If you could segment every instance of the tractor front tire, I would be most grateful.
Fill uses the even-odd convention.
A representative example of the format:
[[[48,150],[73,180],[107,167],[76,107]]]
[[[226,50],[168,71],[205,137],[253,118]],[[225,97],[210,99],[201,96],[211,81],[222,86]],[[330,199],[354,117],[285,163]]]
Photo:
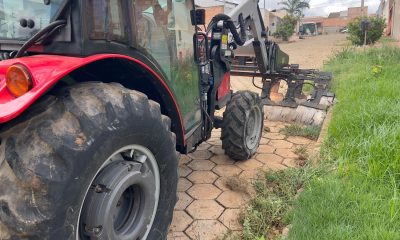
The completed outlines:
[[[231,158],[238,161],[250,159],[257,152],[261,138],[263,126],[264,113],[260,98],[257,94],[249,91],[238,91],[233,95],[231,100],[227,105],[223,116],[222,133],[221,140],[222,138],[222,147],[227,155]]]
[[[121,239],[166,239],[168,229],[176,200],[178,154],[175,149],[175,136],[170,129],[170,118],[161,115],[159,104],[150,100],[143,93],[123,88],[120,84],[82,83],[63,89],[53,102],[49,102],[46,109],[1,133],[0,138],[0,239],[58,240]]]

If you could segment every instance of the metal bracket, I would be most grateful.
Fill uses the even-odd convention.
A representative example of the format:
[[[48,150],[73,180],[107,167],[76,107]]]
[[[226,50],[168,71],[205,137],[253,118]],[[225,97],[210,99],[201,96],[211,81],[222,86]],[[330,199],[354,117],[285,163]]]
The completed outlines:
[[[296,108],[300,105],[317,109],[326,110],[329,106],[321,103],[322,98],[334,99],[335,95],[327,90],[332,79],[332,73],[319,71],[314,69],[300,69],[298,65],[293,65],[280,69],[276,73],[262,74],[256,72],[257,66],[241,66],[233,65],[231,75],[252,76],[257,76],[262,78],[263,85],[261,97],[262,97],[264,105]],[[287,92],[282,102],[275,102],[271,100],[271,91],[274,85],[281,81],[281,80],[286,82],[288,87]],[[303,97],[302,90],[305,84],[313,86],[314,90],[309,99],[298,100]]]

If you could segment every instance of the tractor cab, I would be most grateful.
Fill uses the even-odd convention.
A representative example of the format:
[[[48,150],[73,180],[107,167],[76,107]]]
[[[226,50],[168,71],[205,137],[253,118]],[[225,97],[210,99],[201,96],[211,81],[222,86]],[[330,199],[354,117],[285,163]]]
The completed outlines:
[[[131,0],[127,1],[115,0],[80,0],[76,1],[68,0],[0,0],[0,7],[2,14],[0,18],[0,51],[10,54],[3,54],[5,59],[35,54],[57,54],[65,56],[88,56],[107,53],[120,54],[137,57],[156,64],[158,69],[166,75],[167,79],[171,79],[171,71],[178,61],[193,60],[192,36],[195,30],[190,21],[190,13],[194,3],[190,0]]]
[[[51,88],[56,89],[75,82],[91,80],[106,82],[116,81],[132,89],[136,89],[147,94],[149,98],[160,103],[163,113],[172,118],[172,128],[177,136],[178,149],[184,152],[190,151],[210,134],[212,125],[207,117],[208,128],[204,131],[204,111],[200,106],[199,82],[200,83],[199,65],[195,60],[196,44],[194,40],[196,29],[191,20],[191,11],[195,10],[193,0],[46,0],[0,0],[0,60],[11,60],[19,62],[19,58],[23,57],[47,55],[91,59],[101,55],[100,59],[75,68]],[[213,76],[218,84],[226,77],[224,71]],[[218,97],[226,102],[229,89],[225,89],[224,94],[220,91]],[[213,115],[214,108],[206,110],[208,115]],[[203,104],[217,104],[209,99]],[[229,83],[225,83],[225,88],[229,87]],[[217,89],[212,93],[217,96]]]

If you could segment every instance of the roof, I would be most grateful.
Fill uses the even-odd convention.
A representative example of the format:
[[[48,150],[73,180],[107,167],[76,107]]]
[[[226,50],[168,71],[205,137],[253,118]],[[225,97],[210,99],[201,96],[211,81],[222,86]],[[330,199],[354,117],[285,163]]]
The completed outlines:
[[[284,18],[287,14],[288,13],[284,10],[275,10],[277,11],[272,11],[272,14],[280,18]]]
[[[324,17],[320,16],[316,16],[314,17],[307,17],[302,19],[302,22],[305,23],[322,23],[324,21]]]
[[[203,7],[207,7],[220,6],[226,4],[224,3],[238,5],[240,2],[240,0],[195,0],[195,4],[198,6]]]
[[[222,2],[217,1],[213,0],[195,0],[195,4],[198,6],[203,7],[210,7],[224,5],[224,3]]]
[[[340,12],[333,12],[329,14],[328,18],[339,18],[340,16]]]

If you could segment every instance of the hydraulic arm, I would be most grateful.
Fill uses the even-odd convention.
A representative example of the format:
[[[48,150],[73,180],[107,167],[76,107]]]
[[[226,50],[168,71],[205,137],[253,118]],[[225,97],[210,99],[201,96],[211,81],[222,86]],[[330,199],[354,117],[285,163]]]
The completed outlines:
[[[258,4],[258,0],[246,0],[242,2],[228,14],[219,14],[214,17],[207,30],[212,32],[212,39],[215,39],[225,34],[229,34],[229,40],[225,45],[222,36],[222,41],[220,49],[222,57],[227,62],[229,70],[235,70],[239,69],[245,71],[239,72],[252,76],[260,76],[262,80],[262,92],[261,96],[265,105],[278,105],[286,107],[296,108],[301,104],[310,107],[322,109],[327,107],[320,104],[321,98],[326,97],[333,98],[333,94],[328,93],[326,89],[332,77],[330,73],[322,73],[317,70],[311,69],[300,69],[297,64],[289,65],[289,55],[281,51],[277,43],[268,40],[268,29],[265,27],[261,11]],[[271,89],[282,80],[287,81],[288,89],[283,101],[278,103],[272,102],[270,98]],[[232,60],[235,59],[234,53],[236,49],[249,54],[247,56],[254,56],[255,65],[251,66],[239,66],[232,64]],[[297,97],[307,98],[302,95],[303,84],[311,85],[314,90],[310,98],[303,101],[296,101]],[[233,75],[238,72],[232,71]],[[223,50],[226,44],[227,49]]]

